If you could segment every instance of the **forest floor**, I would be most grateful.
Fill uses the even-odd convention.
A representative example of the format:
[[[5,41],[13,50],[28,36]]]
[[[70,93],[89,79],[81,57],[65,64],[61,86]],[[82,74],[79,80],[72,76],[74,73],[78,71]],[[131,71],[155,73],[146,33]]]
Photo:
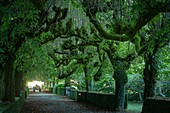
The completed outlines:
[[[93,106],[88,104],[76,102],[72,100],[65,96],[56,95],[56,94],[45,93],[35,92],[36,93],[31,93],[27,99],[26,98],[23,108],[24,109],[20,112],[23,113],[120,113],[120,112],[117,112],[110,111]],[[130,111],[128,112],[121,112],[121,113],[139,113],[137,112]]]

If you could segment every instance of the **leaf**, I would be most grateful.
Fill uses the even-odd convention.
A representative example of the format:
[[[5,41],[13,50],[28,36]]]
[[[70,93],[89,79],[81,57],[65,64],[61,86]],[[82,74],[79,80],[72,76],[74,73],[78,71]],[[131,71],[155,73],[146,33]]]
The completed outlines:
[[[0,53],[4,53],[4,49],[2,48],[0,48]]]

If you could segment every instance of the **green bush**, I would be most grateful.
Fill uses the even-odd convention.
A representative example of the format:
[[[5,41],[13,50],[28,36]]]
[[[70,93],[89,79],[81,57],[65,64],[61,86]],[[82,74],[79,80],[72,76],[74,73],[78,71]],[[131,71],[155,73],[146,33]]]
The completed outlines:
[[[51,91],[55,94],[58,94],[58,88],[64,88],[65,84],[57,84],[53,87],[53,91]]]
[[[65,95],[66,93],[65,88],[61,87],[58,87],[57,90],[57,94],[60,95]]]
[[[53,87],[49,87],[48,90],[50,93],[53,93]]]
[[[20,97],[17,97],[15,101],[16,102],[14,102],[7,104],[2,104],[4,103],[0,104],[0,113],[20,113],[24,103],[25,97],[25,93],[27,92],[21,92]]]
[[[25,87],[25,98],[27,98],[30,92],[29,88],[27,87]]]

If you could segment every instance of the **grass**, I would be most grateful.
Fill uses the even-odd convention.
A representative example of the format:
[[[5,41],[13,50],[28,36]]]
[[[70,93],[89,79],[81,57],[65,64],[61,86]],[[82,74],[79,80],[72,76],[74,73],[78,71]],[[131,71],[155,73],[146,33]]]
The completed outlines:
[[[142,107],[143,103],[141,102],[130,102],[129,100],[128,105],[127,111],[129,111],[135,113],[140,113],[142,111]]]

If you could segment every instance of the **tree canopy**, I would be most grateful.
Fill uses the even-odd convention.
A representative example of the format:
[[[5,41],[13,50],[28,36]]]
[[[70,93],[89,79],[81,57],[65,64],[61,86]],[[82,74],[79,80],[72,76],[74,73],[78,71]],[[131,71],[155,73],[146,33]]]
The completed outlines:
[[[154,95],[153,90],[155,86],[155,82],[157,78],[169,78],[169,63],[170,19],[170,0],[148,0],[144,1],[140,0],[63,0],[11,0],[0,0],[0,66],[5,68],[9,61],[14,63],[12,69],[26,73],[25,74],[25,79],[30,80],[37,78],[43,80],[53,80],[66,78],[74,81],[72,84],[76,85],[80,88],[88,91],[93,90],[99,91],[114,92],[117,96],[115,104],[118,111],[124,110],[125,88],[129,76],[130,80],[128,88],[130,92],[138,92],[142,93],[143,85],[142,88],[135,87],[141,83],[145,83],[145,97]],[[152,91],[148,92],[149,85],[152,86]],[[135,86],[132,82],[134,77]],[[144,81],[140,80],[144,77]]]

